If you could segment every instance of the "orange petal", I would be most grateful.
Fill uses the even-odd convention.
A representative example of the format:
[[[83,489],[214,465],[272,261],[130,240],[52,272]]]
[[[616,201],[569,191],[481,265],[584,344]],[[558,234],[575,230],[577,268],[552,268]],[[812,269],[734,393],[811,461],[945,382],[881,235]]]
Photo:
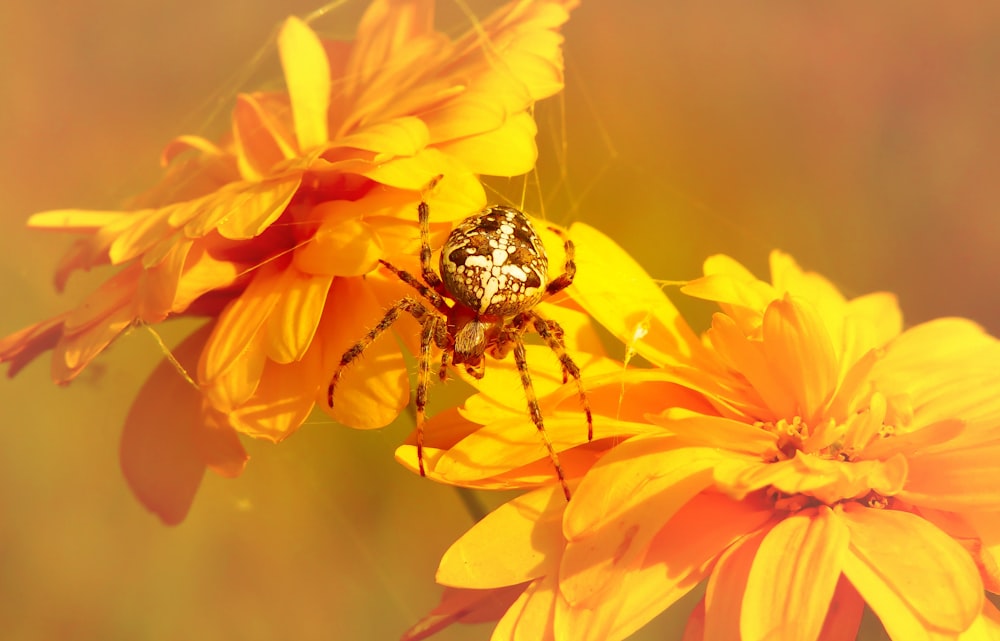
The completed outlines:
[[[316,401],[334,420],[353,428],[370,429],[383,427],[394,420],[409,401],[409,379],[407,367],[399,347],[391,333],[386,332],[366,349],[344,372],[335,393],[335,403],[332,411],[327,405],[327,384],[320,384]],[[364,337],[367,329],[374,327],[383,318],[385,310],[363,278],[337,278],[331,286],[326,309],[319,329],[314,340],[322,341],[322,378],[329,380],[345,352]]]
[[[671,438],[636,438],[615,447],[584,477],[567,509],[563,527],[568,543],[560,571],[560,590],[571,605],[585,605],[603,597],[605,590],[614,583],[610,580],[642,556],[652,540],[674,513],[711,483],[711,468],[720,458],[710,450],[695,448],[670,449]]]
[[[660,288],[636,262],[615,243],[595,229],[577,222],[571,228],[571,236],[576,246],[577,275],[568,293],[602,325],[630,348],[657,365],[678,364],[690,364],[693,354],[700,353],[702,349],[698,339]]]
[[[711,448],[683,447],[679,441],[668,436],[638,436],[617,445],[584,478],[576,492],[585,498],[571,504],[564,523],[564,533],[569,541],[582,540],[610,524],[621,525],[621,516],[628,513],[647,500],[654,499],[662,494],[678,494],[680,499],[689,493],[693,486],[705,486],[711,482],[711,471],[725,456]],[[664,522],[672,512],[653,511],[657,518]],[[674,511],[686,501],[686,497],[678,504],[673,506]],[[667,503],[672,505],[676,499],[668,499]]]
[[[207,424],[201,395],[176,370],[173,364],[164,359],[141,388],[127,416],[120,446],[120,458],[123,472],[137,498],[167,524],[178,524],[186,516],[209,460],[218,466],[233,465],[241,469],[246,456],[231,430],[224,434],[212,430]],[[208,324],[189,337],[174,351],[174,355],[186,369],[193,366],[211,328]]]
[[[325,375],[320,368],[320,348],[314,347],[301,360],[282,365],[269,360],[264,363],[252,395],[229,412],[230,424],[241,433],[279,443],[299,428],[314,408],[318,388]]]
[[[561,520],[566,503],[557,485],[523,494],[494,510],[470,529],[443,554],[435,579],[444,586],[487,589],[519,584],[555,572],[563,542],[561,531]]]
[[[273,263],[267,263],[259,268],[242,294],[231,302],[221,314],[199,362],[199,381],[208,383],[224,375],[234,363],[259,345],[258,335],[284,292],[281,287],[283,269]]]
[[[814,641],[818,638],[841,574],[841,567],[850,539],[850,534],[843,521],[835,517],[829,508],[821,506],[814,512],[802,512],[784,519],[767,533],[755,555],[748,576],[740,614],[740,638],[746,641],[792,638]]]
[[[303,357],[311,344],[321,318],[327,299],[327,295],[334,277],[325,275],[312,276],[301,272],[292,265],[283,271],[280,283],[282,292],[266,321],[264,344],[264,348],[269,358],[278,363],[288,363],[299,360]]]
[[[770,366],[770,375],[780,381],[783,395],[795,403],[790,412],[778,412],[785,416],[800,416],[809,423],[814,423],[828,400],[832,397],[838,382],[839,365],[829,333],[818,310],[803,300],[787,298],[769,304],[764,314],[763,325],[763,344],[765,356]]]
[[[362,218],[366,212],[366,199],[351,202],[340,200],[324,202],[313,208],[313,213],[323,221],[309,243],[297,249],[294,255],[294,262],[297,269],[307,273],[344,276],[358,276],[368,273],[378,266],[378,259],[385,255],[373,228]]]
[[[830,605],[824,625],[819,637],[818,641],[855,641],[858,637],[858,632],[865,609],[864,601],[845,576],[841,574]]]
[[[319,146],[328,140],[328,112],[331,88],[330,68],[323,44],[314,32],[301,20],[293,16],[286,20],[278,35],[278,47],[286,84],[291,100],[292,112],[299,149],[303,152]]]
[[[905,488],[898,496],[904,500],[920,506],[956,511],[974,510],[981,511],[1000,511],[1000,469],[997,465],[1000,455],[1000,440],[994,439],[984,442],[972,441],[964,444],[961,438],[950,447],[938,449],[930,453],[918,453],[908,458],[909,472]]]
[[[401,641],[423,641],[455,623],[478,623],[498,620],[511,609],[512,605],[526,588],[522,584],[491,590],[477,590],[450,588],[445,588],[438,606],[403,634]]]
[[[602,641],[626,638],[690,591],[706,577],[716,557],[736,539],[762,526],[771,516],[770,509],[760,509],[748,503],[738,503],[718,494],[708,493],[695,497],[670,520],[653,540],[644,556],[636,560],[631,567],[623,567],[604,592],[604,597],[593,602],[575,606],[562,599],[556,601],[556,629],[563,639]]]
[[[171,225],[184,225],[184,233],[190,238],[198,238],[216,230],[224,237],[233,240],[244,240],[256,237],[282,214],[296,192],[301,182],[301,174],[294,173],[259,182],[247,183],[232,183],[196,201],[188,203],[172,212]]]
[[[1000,637],[1000,611],[988,600],[984,600],[982,613],[965,632],[961,634],[957,637],[958,641],[997,641]]]
[[[53,349],[60,339],[63,329],[63,325],[68,312],[34,324],[5,337],[0,340],[0,363],[9,363],[8,377],[12,377],[33,360],[46,351]]]
[[[749,534],[739,539],[720,555],[708,581],[704,601],[705,605],[704,640],[709,641],[726,641],[732,639],[741,639],[741,634],[743,602],[747,596],[747,585],[754,560],[762,543],[770,528],[766,528]]]
[[[249,180],[259,180],[268,175],[275,166],[283,160],[297,155],[293,142],[286,139],[285,134],[273,116],[266,111],[254,95],[240,94],[237,99],[232,118],[233,137],[236,158],[241,176]]]
[[[980,613],[983,601],[983,585],[975,565],[966,550],[936,527],[914,514],[893,510],[878,510],[849,505],[840,516],[850,531],[851,539],[849,552],[844,559],[843,572],[879,618],[892,639],[930,639],[933,633],[957,633],[966,630]]]

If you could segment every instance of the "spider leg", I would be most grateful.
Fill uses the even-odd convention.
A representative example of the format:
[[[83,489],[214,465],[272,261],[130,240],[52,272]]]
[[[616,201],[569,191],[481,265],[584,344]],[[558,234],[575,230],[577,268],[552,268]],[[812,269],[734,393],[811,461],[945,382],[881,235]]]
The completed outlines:
[[[379,259],[379,263],[391,271],[401,280],[412,287],[425,298],[432,303],[437,310],[443,314],[447,314],[448,307],[441,295],[418,280],[414,276],[408,272],[398,268],[383,259]]]
[[[428,324],[428,318],[434,319],[433,313],[420,302],[412,298],[403,298],[389,308],[379,323],[366,334],[363,338],[344,353],[330,381],[327,392],[327,404],[332,409],[334,405],[334,392],[345,367],[357,358],[384,332],[389,329],[398,318],[400,313],[405,311],[414,317],[422,325]]]
[[[527,400],[528,407],[532,422],[536,427],[540,434],[551,461],[555,469],[564,494],[567,501],[572,497],[567,484],[564,472],[557,453],[545,429],[542,415],[529,373],[524,344],[519,334],[514,334],[510,339],[513,343],[513,349],[516,365]]]
[[[581,405],[586,417],[588,432],[588,442],[593,440],[593,426],[592,413],[587,395],[582,383],[580,370],[566,350],[563,340],[564,331],[557,322],[545,319],[535,312],[530,312],[534,329],[556,355],[561,363],[565,384],[567,374],[575,380]]]
[[[423,322],[420,338],[420,351],[418,361],[418,373],[415,404],[416,408],[416,446],[419,472],[421,476],[426,476],[423,457],[424,441],[424,427],[426,419],[427,392],[429,381],[432,342],[436,342],[444,329],[443,321],[440,317],[430,316]]]
[[[572,283],[576,273],[575,256],[575,246],[572,241],[563,230],[553,227],[549,227],[549,230],[555,233],[563,239],[564,245],[565,261],[563,273],[547,285],[546,290],[546,295],[550,296],[566,288]]]
[[[418,215],[421,239],[420,259],[422,276],[426,283],[439,294],[444,294],[444,286],[442,280],[432,267],[431,262],[432,252],[430,247],[429,218],[429,206],[425,201],[421,201],[418,207]]]

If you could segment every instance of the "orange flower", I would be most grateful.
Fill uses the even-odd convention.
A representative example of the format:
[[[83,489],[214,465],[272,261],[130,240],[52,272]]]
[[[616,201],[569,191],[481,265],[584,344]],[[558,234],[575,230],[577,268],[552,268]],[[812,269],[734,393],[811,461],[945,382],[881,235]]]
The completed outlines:
[[[719,255],[706,261],[705,276],[684,286],[685,293],[716,302],[721,309],[698,347],[657,288],[611,243],[585,228],[573,227],[583,256],[588,249],[613,262],[611,273],[625,277],[613,306],[599,307],[613,284],[597,276],[577,279],[577,299],[656,368],[620,370],[618,382],[586,381],[592,397],[619,393],[620,412],[612,414],[595,402],[594,431],[604,427],[605,444],[563,443],[592,454],[568,505],[550,483],[506,504],[471,529],[443,556],[437,580],[453,588],[435,613],[411,631],[410,639],[422,638],[427,625],[475,617],[476,607],[456,608],[458,601],[500,592],[511,604],[500,618],[493,639],[624,639],[706,579],[707,593],[690,620],[685,639],[855,639],[866,603],[893,639],[994,639],[1000,632],[1000,613],[983,595],[1000,587],[996,554],[1000,551],[1000,372],[1000,343],[967,319],[940,319],[902,331],[900,313],[891,294],[873,294],[848,301],[823,277],[804,271],[779,251],[771,255],[772,282],[759,281],[734,260]],[[643,378],[675,385],[703,400],[700,408],[683,395],[635,395],[630,385]],[[467,444],[493,425],[466,427],[467,436],[437,459],[462,458],[473,468],[477,451]],[[511,485],[532,485],[516,471],[526,469],[526,457],[505,472]],[[507,424],[506,439],[519,439],[524,429]],[[618,425],[622,418],[647,425],[645,429]]]
[[[323,393],[339,357],[407,286],[376,268],[380,257],[406,268],[415,265],[420,245],[415,216],[421,188],[438,174],[446,177],[428,198],[435,238],[486,203],[477,174],[516,175],[530,171],[536,158],[532,105],[562,88],[561,28],[576,0],[510,3],[454,41],[432,29],[434,3],[428,0],[375,1],[363,16],[354,42],[323,41],[302,20],[288,18],[276,39],[287,90],[238,95],[229,134],[218,142],[185,135],[168,144],[162,159],[168,170],[161,182],[123,211],[60,210],[36,214],[28,223],[34,227],[83,234],[57,270],[56,285],[61,289],[73,270],[109,265],[120,270],[77,308],[0,340],[0,361],[11,363],[11,374],[50,348],[55,382],[68,383],[119,334],[136,323],[154,324],[178,315],[205,316],[210,321],[177,349],[178,361],[197,378],[197,389],[185,383],[166,361],[147,382],[129,414],[122,443],[123,469],[137,496],[167,523],[182,520],[206,466],[227,476],[240,473],[246,458],[236,433],[280,441],[299,427]],[[391,421],[409,399],[405,362],[392,339],[378,341],[342,383],[349,391],[332,416],[353,427],[379,427]]]

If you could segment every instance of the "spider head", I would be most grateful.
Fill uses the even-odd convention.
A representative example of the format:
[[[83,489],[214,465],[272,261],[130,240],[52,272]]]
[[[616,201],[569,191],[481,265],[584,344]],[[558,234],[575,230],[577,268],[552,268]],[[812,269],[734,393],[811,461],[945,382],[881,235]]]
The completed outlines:
[[[486,330],[490,325],[477,318],[472,318],[459,326],[454,336],[453,364],[462,365],[470,376],[480,380],[484,375],[485,367],[484,355],[487,343]]]

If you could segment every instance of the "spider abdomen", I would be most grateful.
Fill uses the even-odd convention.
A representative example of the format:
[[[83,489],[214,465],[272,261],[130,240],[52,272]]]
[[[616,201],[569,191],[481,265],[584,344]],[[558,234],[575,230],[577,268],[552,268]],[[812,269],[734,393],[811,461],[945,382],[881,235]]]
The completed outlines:
[[[448,291],[456,300],[480,315],[504,317],[511,316],[536,305],[544,294],[547,283],[548,260],[542,242],[526,216],[515,208],[497,205],[467,219],[452,230],[441,251],[440,268],[442,279]]]

